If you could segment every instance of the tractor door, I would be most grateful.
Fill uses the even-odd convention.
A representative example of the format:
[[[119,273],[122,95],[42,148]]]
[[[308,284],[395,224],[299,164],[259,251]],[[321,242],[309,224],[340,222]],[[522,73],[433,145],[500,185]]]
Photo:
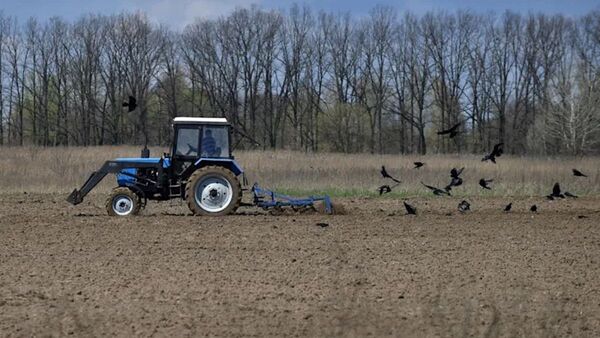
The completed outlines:
[[[201,150],[200,154],[202,158],[231,158],[230,145],[230,140],[229,125],[203,125],[202,130]]]
[[[174,132],[174,140],[172,152],[172,166],[176,175],[181,174],[188,166],[196,161],[200,156],[200,144],[201,126],[192,124],[188,125],[184,124],[176,124]]]

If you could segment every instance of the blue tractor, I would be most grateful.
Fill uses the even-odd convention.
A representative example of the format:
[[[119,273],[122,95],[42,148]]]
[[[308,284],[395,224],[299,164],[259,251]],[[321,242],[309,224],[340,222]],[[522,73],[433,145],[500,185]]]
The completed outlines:
[[[75,189],[66,200],[74,205],[81,203],[86,195],[109,173],[116,174],[118,187],[114,188],[106,203],[108,214],[116,216],[126,216],[138,214],[148,200],[164,200],[179,198],[186,200],[189,208],[196,215],[220,216],[232,213],[240,206],[242,195],[240,177],[243,173],[243,169],[236,162],[231,153],[231,127],[225,118],[176,117],[173,121],[174,139],[170,155],[166,154],[162,157],[151,158],[146,156],[139,158],[119,158],[105,162],[99,170],[93,173],[79,190]]]

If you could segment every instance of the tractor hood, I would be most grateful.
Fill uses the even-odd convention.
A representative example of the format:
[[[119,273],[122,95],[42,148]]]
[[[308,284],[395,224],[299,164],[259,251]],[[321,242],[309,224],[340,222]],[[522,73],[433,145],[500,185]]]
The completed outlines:
[[[149,163],[158,163],[162,159],[157,157],[158,158],[118,158],[114,159],[114,161],[121,162],[128,162]],[[163,168],[167,168],[170,167],[170,158],[164,158],[163,161]]]
[[[131,167],[133,168],[124,168],[116,175],[117,181],[118,186],[129,186],[135,184],[135,176],[137,172],[137,168]],[[116,162],[141,163],[149,163],[158,164],[162,158],[117,158],[113,160]],[[164,158],[162,166],[164,168],[169,168],[171,163],[170,158]]]

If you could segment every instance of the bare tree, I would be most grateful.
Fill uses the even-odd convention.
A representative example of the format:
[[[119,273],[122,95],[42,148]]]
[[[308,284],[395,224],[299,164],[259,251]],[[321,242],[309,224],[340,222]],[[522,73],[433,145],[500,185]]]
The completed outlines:
[[[425,15],[424,19],[425,43],[429,49],[434,63],[434,69],[432,85],[436,104],[440,112],[440,118],[439,127],[443,129],[448,126],[456,124],[462,120],[461,111],[462,113],[461,102],[466,86],[466,77],[468,54],[468,43],[474,31],[474,21],[472,15],[464,12],[459,12],[454,16],[443,13]],[[447,138],[440,138],[441,149],[448,151]],[[460,138],[454,138],[456,145],[456,150],[460,152]]]
[[[597,100],[600,59],[600,16],[598,10],[580,18],[568,19],[560,15],[531,14],[524,16],[507,11],[501,15],[487,14],[431,12],[421,16],[409,14],[397,17],[392,9],[376,5],[367,17],[353,18],[348,14],[312,13],[309,6],[292,6],[289,12],[267,11],[252,5],[216,19],[200,19],[187,26],[181,34],[150,22],[144,14],[87,15],[72,23],[56,18],[41,22],[33,18],[20,26],[15,19],[0,14],[0,143],[49,145],[76,144],[167,143],[171,136],[168,121],[180,114],[227,117],[239,132],[261,142],[263,148],[414,153],[439,152],[478,151],[502,140],[513,153],[595,153],[599,142]],[[451,140],[437,136],[432,131],[462,122],[461,135]],[[138,99],[139,108],[132,113],[123,112],[122,103],[130,94]],[[234,141],[250,147],[236,132]]]

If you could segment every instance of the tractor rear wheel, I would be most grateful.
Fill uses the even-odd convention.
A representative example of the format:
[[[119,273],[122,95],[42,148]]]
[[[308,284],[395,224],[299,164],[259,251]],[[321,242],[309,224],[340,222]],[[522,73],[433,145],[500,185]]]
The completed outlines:
[[[235,175],[229,170],[223,167],[217,166],[207,166],[195,171],[190,177],[186,185],[186,198],[189,209],[196,215],[213,216],[220,216],[229,214],[233,212],[239,207],[241,200],[241,184]]]
[[[106,201],[106,205],[107,211],[110,216],[124,216],[137,215],[140,210],[142,202],[139,196],[130,189],[125,187],[118,187],[114,188],[111,194]]]

